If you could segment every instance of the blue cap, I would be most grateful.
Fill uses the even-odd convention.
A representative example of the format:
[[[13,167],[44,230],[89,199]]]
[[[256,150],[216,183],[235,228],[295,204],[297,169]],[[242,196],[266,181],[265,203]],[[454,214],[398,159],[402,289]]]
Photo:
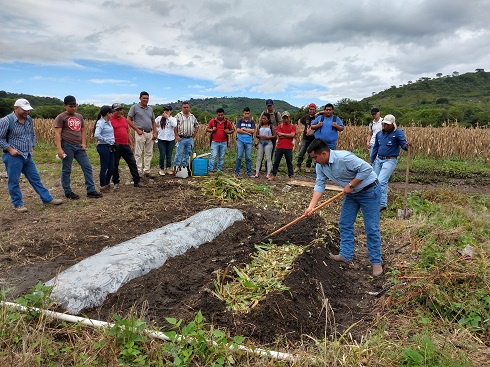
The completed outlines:
[[[268,99],[267,101],[266,99],[266,106],[269,106],[274,105],[273,100],[272,99]]]

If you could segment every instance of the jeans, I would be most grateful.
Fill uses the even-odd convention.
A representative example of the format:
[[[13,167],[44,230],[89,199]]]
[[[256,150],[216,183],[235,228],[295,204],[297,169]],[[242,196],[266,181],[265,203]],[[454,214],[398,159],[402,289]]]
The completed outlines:
[[[227,142],[216,142],[212,141],[211,144],[211,154],[209,164],[209,171],[213,171],[214,169],[214,165],[217,157],[218,157],[217,170],[222,171],[223,167],[224,160],[225,154],[227,150]]]
[[[267,174],[270,174],[272,169],[272,155],[273,145],[270,141],[266,143],[259,142],[258,145],[256,164],[256,173],[259,173],[260,169],[263,159],[263,158],[265,154],[267,165]]]
[[[354,253],[354,226],[359,210],[363,211],[364,227],[366,235],[367,247],[371,264],[376,265],[382,263],[381,250],[381,238],[379,226],[380,218],[379,206],[380,194],[380,188],[379,185],[355,194],[348,194],[344,196],[340,218],[340,255],[348,261],[352,261]]]
[[[293,164],[292,161],[293,153],[292,149],[276,148],[276,150],[274,160],[274,164],[272,170],[272,175],[276,176],[278,171],[279,165],[283,155],[285,156],[288,172],[288,176],[293,178],[294,174]]]
[[[193,138],[181,138],[180,142],[176,144],[176,152],[174,162],[174,166],[178,166],[187,167],[189,162],[189,158],[192,153],[192,151],[194,147],[194,142]],[[182,154],[184,155],[183,160],[182,158]]]
[[[237,154],[235,168],[235,174],[238,175],[240,174],[241,164],[243,156],[245,153],[246,167],[247,175],[252,175],[252,151],[253,143],[244,143],[237,139],[236,142],[236,148]]]
[[[373,171],[377,174],[381,193],[380,207],[387,207],[388,197],[388,184],[390,177],[396,166],[398,162],[398,159],[387,159],[383,160],[378,157],[377,156],[373,163]]]
[[[154,143],[153,138],[153,133],[151,132],[147,133],[143,131],[142,135],[135,134],[135,145],[134,154],[136,161],[137,166],[139,171],[149,173],[150,169],[151,160],[153,155],[153,147]],[[144,155],[144,169],[143,166],[143,153]]]
[[[130,145],[123,145],[119,144],[114,156],[114,160],[115,160],[113,176],[112,177],[114,184],[120,183],[119,164],[120,158],[123,158],[127,164],[131,174],[134,185],[140,182],[141,178],[139,174],[134,155]]]
[[[71,174],[73,159],[75,159],[79,164],[84,175],[85,184],[87,193],[95,192],[95,186],[92,174],[92,167],[87,154],[85,150],[82,150],[81,146],[72,144],[63,140],[61,145],[63,150],[67,156],[62,161],[61,182],[65,195],[72,192],[71,185]]]
[[[159,139],[157,145],[158,143],[159,157],[159,168],[163,170],[163,169],[167,168],[167,169],[172,167],[172,155],[175,144],[175,140],[161,140]]]
[[[301,142],[300,148],[297,160],[297,167],[299,167],[300,168],[304,159],[304,154],[305,156],[308,146],[313,141],[309,139],[305,139],[304,136]],[[312,159],[309,154],[307,154],[306,167],[310,168],[312,164]]]
[[[53,199],[49,192],[43,185],[35,164],[30,153],[27,158],[25,158],[19,155],[17,156],[13,156],[6,152],[2,155],[2,159],[5,165],[8,176],[8,190],[11,197],[11,201],[15,208],[16,207],[23,206],[22,194],[20,188],[19,182],[21,173],[23,173],[35,191],[40,197],[43,203],[50,203]]]
[[[114,152],[111,151],[108,144],[97,144],[96,149],[99,154],[100,158],[100,168],[99,179],[101,187],[109,185],[114,171],[115,165]]]

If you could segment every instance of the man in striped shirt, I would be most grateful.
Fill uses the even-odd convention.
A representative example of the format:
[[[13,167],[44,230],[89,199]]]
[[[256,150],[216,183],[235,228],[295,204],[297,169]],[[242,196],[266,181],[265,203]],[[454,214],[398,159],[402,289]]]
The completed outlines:
[[[178,113],[175,117],[177,121],[177,127],[174,128],[174,132],[176,141],[176,151],[174,161],[174,175],[179,167],[187,168],[190,155],[191,155],[194,147],[194,137],[196,136],[199,126],[198,122],[194,115],[190,111],[190,106],[189,102],[185,101],[182,104],[182,111]]]
[[[23,173],[44,204],[49,204],[58,205],[62,203],[62,199],[54,199],[42,183],[32,156],[36,140],[32,119],[29,115],[29,111],[33,109],[30,104],[26,99],[18,99],[14,105],[14,112],[8,115],[0,120],[0,147],[4,152],[2,158],[5,165],[8,176],[8,188],[12,203],[18,212],[27,212],[28,210],[24,205],[20,188],[20,175]]]

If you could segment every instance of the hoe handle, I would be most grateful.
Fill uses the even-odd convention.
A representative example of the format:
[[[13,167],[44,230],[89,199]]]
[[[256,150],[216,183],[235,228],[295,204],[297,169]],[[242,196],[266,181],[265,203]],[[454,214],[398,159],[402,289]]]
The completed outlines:
[[[291,222],[278,229],[264,238],[264,240],[279,233],[285,229],[295,224],[306,217],[304,214],[303,215],[297,218]],[[322,203],[314,208],[311,212],[312,214],[320,209],[324,207],[338,198],[344,195],[344,193],[343,192],[339,192],[339,193]]]

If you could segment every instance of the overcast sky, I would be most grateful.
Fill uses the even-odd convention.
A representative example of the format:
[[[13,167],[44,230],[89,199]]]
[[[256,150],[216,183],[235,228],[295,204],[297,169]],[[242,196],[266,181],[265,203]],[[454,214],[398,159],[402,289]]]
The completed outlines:
[[[359,100],[381,90],[424,77],[434,78],[438,72],[445,74],[474,72],[476,68],[490,69],[490,0],[414,0],[274,1],[240,0],[132,1],[2,0],[0,7],[0,90],[62,98],[69,93],[75,95],[80,103],[105,104],[115,102],[130,103],[137,100],[141,90],[150,92],[150,104],[171,102],[192,98],[238,96],[281,99],[299,107],[315,101],[319,105],[345,98]]]

